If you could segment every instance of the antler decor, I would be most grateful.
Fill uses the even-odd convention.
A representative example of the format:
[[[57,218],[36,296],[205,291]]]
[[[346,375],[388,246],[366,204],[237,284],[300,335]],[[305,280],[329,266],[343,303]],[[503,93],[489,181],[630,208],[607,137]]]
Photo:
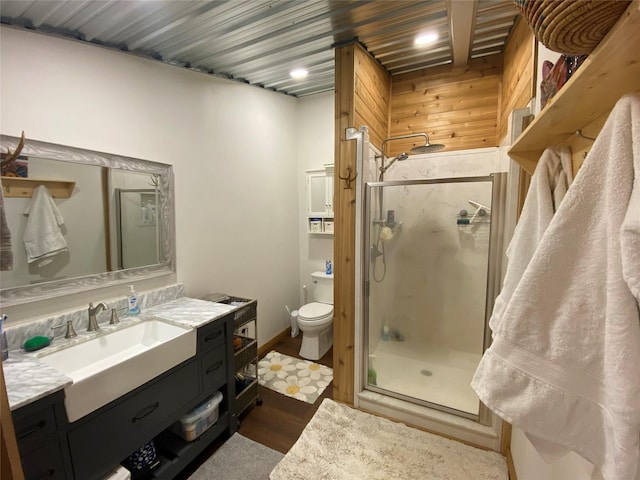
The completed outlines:
[[[151,174],[151,179],[150,177],[149,185],[154,186],[152,187],[158,188],[159,186],[159,179],[160,175],[158,174]]]
[[[3,167],[8,165],[18,159],[23,148],[25,143],[25,134],[22,130],[21,138],[19,143],[14,152],[7,148],[7,153],[2,155],[3,157],[0,163]]]

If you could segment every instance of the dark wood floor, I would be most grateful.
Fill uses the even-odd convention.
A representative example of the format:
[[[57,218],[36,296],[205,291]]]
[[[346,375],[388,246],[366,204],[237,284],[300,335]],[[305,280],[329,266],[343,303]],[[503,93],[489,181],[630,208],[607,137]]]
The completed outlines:
[[[260,394],[264,403],[260,406],[255,405],[241,415],[239,433],[244,436],[278,451],[285,453],[291,448],[324,399],[331,398],[333,385],[331,383],[313,405],[277,393],[269,389],[260,387]],[[294,338],[287,337],[274,346],[274,350],[293,357],[301,358],[298,353],[301,345],[301,334]],[[333,369],[332,348],[317,362]]]
[[[263,387],[259,387],[259,393],[262,399],[262,405],[255,404],[247,409],[240,417],[239,433],[246,437],[280,452],[287,453],[296,441],[325,398],[332,398],[333,385],[331,383],[313,405],[282,395]],[[185,480],[223,444],[226,438],[222,438],[214,442],[178,476],[175,480]],[[288,336],[276,344],[273,349],[283,354],[298,358],[301,344],[302,336],[298,335],[295,339]],[[331,349],[317,362],[326,366],[333,368],[333,355]]]

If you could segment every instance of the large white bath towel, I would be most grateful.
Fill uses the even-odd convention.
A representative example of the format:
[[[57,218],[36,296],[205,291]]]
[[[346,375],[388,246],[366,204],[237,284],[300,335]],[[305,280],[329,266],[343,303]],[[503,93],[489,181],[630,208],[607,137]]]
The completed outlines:
[[[44,185],[40,185],[35,188],[30,205],[24,213],[29,215],[23,237],[28,263],[36,262],[40,267],[53,261],[52,257],[66,250],[67,244],[59,226],[65,223],[63,218],[48,190]]]
[[[494,331],[494,341],[483,357],[471,384],[484,404],[503,418],[538,438],[573,450],[600,468],[606,480],[640,480],[640,377],[638,371],[640,361],[640,96],[628,94],[616,104],[584,164],[544,234]]]
[[[506,252],[508,266],[501,291],[495,302],[490,322],[491,329],[495,332],[502,318],[505,309],[544,234],[567,191],[573,179],[572,170],[571,153],[569,147],[547,148],[540,159],[531,180],[530,186],[519,221],[515,229],[513,237]]]

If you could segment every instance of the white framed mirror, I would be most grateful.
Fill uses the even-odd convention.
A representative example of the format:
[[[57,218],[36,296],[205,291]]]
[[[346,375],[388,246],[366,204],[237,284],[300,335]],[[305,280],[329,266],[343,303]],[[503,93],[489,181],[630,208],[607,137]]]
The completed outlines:
[[[4,206],[12,239],[13,269],[0,272],[0,306],[6,307],[121,284],[126,284],[175,272],[175,240],[174,183],[172,167],[161,163],[27,139],[20,156],[28,179],[37,184],[52,185],[51,181],[63,180],[69,185],[67,194],[53,194],[53,200],[64,221],[61,230],[66,242],[66,250],[42,265],[27,258],[23,241],[26,218],[25,211],[33,200],[29,193],[12,191],[17,188],[14,180],[3,177]],[[1,152],[14,151],[21,139],[0,134]]]

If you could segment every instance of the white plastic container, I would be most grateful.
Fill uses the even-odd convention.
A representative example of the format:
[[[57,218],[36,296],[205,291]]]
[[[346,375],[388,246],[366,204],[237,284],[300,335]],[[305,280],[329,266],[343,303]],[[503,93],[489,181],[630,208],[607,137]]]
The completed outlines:
[[[219,414],[219,405],[222,400],[223,396],[221,392],[216,392],[213,396],[209,398],[185,415],[171,426],[171,431],[188,441],[193,441],[217,422]]]

